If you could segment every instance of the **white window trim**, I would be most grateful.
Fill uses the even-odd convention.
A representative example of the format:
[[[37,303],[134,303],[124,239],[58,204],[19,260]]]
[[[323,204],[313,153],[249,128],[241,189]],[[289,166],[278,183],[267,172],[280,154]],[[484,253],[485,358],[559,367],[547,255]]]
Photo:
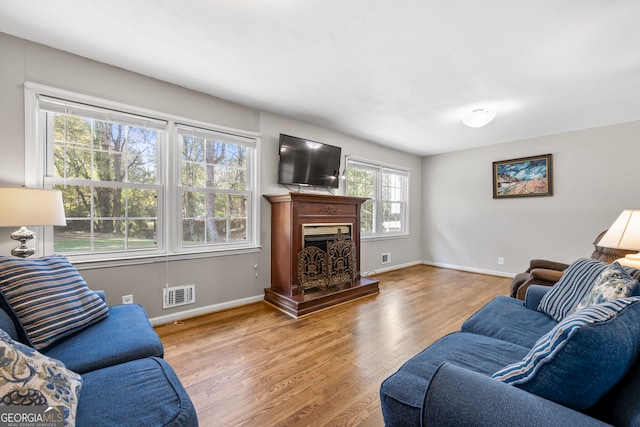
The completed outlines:
[[[199,126],[188,123],[180,122],[178,123],[174,122],[174,128],[173,139],[176,143],[174,149],[174,165],[171,169],[175,173],[180,170],[181,156],[179,144],[177,142],[179,139],[179,130],[194,130],[196,134],[199,138],[209,138],[215,133],[228,133],[230,140],[236,139],[239,144],[244,145],[254,150],[253,154],[247,159],[248,165],[248,169],[250,176],[248,181],[251,188],[256,188],[257,184],[257,173],[253,166],[259,166],[258,142],[255,137],[248,138],[244,135],[239,135],[237,132],[233,134],[213,129],[211,127]],[[180,242],[176,235],[174,249],[175,253],[187,253],[191,252],[228,250],[237,247],[242,248],[246,246],[246,243],[239,243],[235,245],[231,243],[227,243],[183,246]],[[255,205],[259,204],[259,198],[257,196],[249,200],[250,209],[253,219],[253,213],[259,211]],[[172,200],[179,200],[178,196],[180,185],[170,186],[173,193]],[[252,221],[247,224],[248,234],[252,235],[254,231],[257,232],[257,225]],[[174,213],[177,219],[181,217],[181,210],[178,202],[176,203]],[[170,182],[178,183],[177,177]],[[178,228],[176,226],[172,231],[177,232]]]
[[[358,157],[354,156],[345,156],[345,168],[348,169],[350,161],[361,163],[372,168],[377,169],[376,178],[377,179],[376,186],[377,190],[375,211],[376,233],[361,233],[361,239],[366,240],[380,240],[410,236],[410,207],[409,194],[411,171],[413,171],[409,168]],[[404,225],[404,230],[400,232],[396,232],[382,233],[382,217],[381,213],[382,207],[382,173],[383,169],[391,169],[400,172],[406,173],[405,201],[405,209],[403,221]],[[348,195],[348,181],[344,192]]]
[[[46,165],[43,150],[38,139],[38,134],[44,131],[38,117],[38,96],[42,95],[129,113],[166,121],[167,125],[165,149],[158,149],[159,157],[157,162],[161,162],[164,175],[160,177],[165,190],[165,204],[158,207],[158,216],[164,218],[164,248],[126,252],[67,255],[73,263],[105,263],[113,265],[134,264],[149,262],[155,259],[184,259],[252,253],[260,251],[260,181],[261,135],[255,132],[230,128],[105,99],[31,82],[24,82],[25,124],[25,174],[24,181],[26,187],[43,188],[45,184]],[[250,165],[252,176],[249,184],[253,190],[250,213],[251,235],[247,242],[203,247],[191,247],[186,250],[178,250],[178,241],[179,225],[169,226],[169,221],[177,222],[179,209],[177,197],[177,163],[179,160],[178,145],[175,138],[178,123],[248,138],[255,140],[254,164]],[[41,237],[35,242],[38,254],[51,253],[53,238],[53,227],[36,227],[36,231]],[[168,156],[170,150],[174,155]]]

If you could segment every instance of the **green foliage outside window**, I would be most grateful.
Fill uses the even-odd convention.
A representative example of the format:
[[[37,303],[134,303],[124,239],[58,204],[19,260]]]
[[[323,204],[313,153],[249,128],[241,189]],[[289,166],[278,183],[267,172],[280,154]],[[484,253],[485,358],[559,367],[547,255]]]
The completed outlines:
[[[67,219],[67,227],[55,227],[54,250],[61,253],[149,248],[157,247],[156,228],[158,217],[158,194],[156,189],[139,187],[134,184],[156,184],[157,144],[157,131],[149,129],[66,114],[50,113],[46,116],[53,121],[53,173],[56,183],[53,187],[62,191]]]
[[[247,182],[247,150],[246,146],[229,143],[215,138],[209,139],[186,135],[181,135],[182,155],[181,169],[182,187],[182,215],[183,219],[182,234],[182,245],[187,246],[218,242],[242,241],[247,239]]]
[[[35,167],[25,174],[32,184],[62,191],[67,225],[44,229],[39,239],[45,252],[76,255],[78,260],[114,259],[131,256],[140,257],[200,252],[255,249],[257,238],[254,216],[256,209],[256,154],[260,137],[252,132],[225,130],[199,122],[194,126],[189,120],[35,84],[25,86],[25,99],[30,111],[27,117],[29,140],[24,151]]]

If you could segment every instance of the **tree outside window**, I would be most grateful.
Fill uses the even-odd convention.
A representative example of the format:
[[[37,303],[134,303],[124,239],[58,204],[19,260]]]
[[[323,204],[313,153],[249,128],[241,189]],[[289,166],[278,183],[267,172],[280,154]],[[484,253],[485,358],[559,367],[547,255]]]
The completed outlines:
[[[54,252],[61,253],[157,248],[158,201],[157,156],[158,130],[117,122],[111,122],[64,113],[48,112],[46,116],[47,121],[52,123],[53,133],[52,137],[53,173],[50,181],[53,187],[62,191],[68,226],[54,228]]]
[[[179,132],[182,152],[181,170],[182,230],[182,245],[187,246],[248,240],[248,195],[247,174],[248,170],[247,147],[238,141],[234,141],[221,134],[190,131],[181,128]]]

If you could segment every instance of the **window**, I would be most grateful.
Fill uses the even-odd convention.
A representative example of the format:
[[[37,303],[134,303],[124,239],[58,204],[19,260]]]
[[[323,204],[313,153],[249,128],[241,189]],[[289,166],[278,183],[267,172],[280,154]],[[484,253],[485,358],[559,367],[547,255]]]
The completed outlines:
[[[159,216],[158,205],[164,194],[158,173],[158,149],[165,137],[166,122],[149,120],[143,121],[134,117],[96,109],[47,97],[40,97],[39,110],[45,131],[42,135],[46,156],[46,173],[44,179],[46,187],[62,190],[67,222],[67,227],[54,227],[53,252],[58,253],[79,253],[141,249],[154,249],[158,248],[157,231]]]
[[[178,126],[181,156],[179,196],[180,200],[182,231],[181,246],[185,247],[247,241],[250,235],[250,227],[249,214],[251,205],[250,176],[251,153],[256,144],[253,140],[232,135],[198,129],[192,127]]]
[[[27,113],[33,117],[27,120],[27,130],[33,134],[34,147],[27,149],[27,162],[39,164],[34,177],[27,177],[26,181],[62,190],[68,226],[54,228],[52,233],[44,233],[46,253],[56,252],[82,259],[111,258],[253,248],[257,245],[256,221],[255,154],[257,147],[257,136],[249,133],[223,131],[212,126],[195,125],[160,115],[150,117],[148,112],[133,107],[118,105],[65,92],[62,97],[53,89],[30,84],[27,89]]]
[[[347,159],[347,196],[364,197],[369,199],[361,207],[361,233],[363,237],[384,236],[408,233],[408,209],[407,202],[409,171],[404,169],[396,168],[350,158]]]

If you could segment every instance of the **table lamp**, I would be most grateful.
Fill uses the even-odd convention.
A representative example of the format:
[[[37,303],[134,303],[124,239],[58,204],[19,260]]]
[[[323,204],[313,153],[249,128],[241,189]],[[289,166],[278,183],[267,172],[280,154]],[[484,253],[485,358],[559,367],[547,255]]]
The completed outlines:
[[[640,210],[624,210],[600,240],[597,246],[627,250],[640,251]],[[617,260],[616,261],[622,265],[638,268],[640,269],[640,252],[636,254],[629,254],[624,257]]]
[[[23,187],[14,187],[10,188],[0,188],[0,227],[21,227],[11,234],[11,239],[19,241],[21,245],[10,251],[13,256],[25,258],[34,254],[36,249],[27,246],[27,242],[35,237],[35,233],[27,228],[27,226],[41,226],[66,225],[65,213],[61,191],[29,188]]]

